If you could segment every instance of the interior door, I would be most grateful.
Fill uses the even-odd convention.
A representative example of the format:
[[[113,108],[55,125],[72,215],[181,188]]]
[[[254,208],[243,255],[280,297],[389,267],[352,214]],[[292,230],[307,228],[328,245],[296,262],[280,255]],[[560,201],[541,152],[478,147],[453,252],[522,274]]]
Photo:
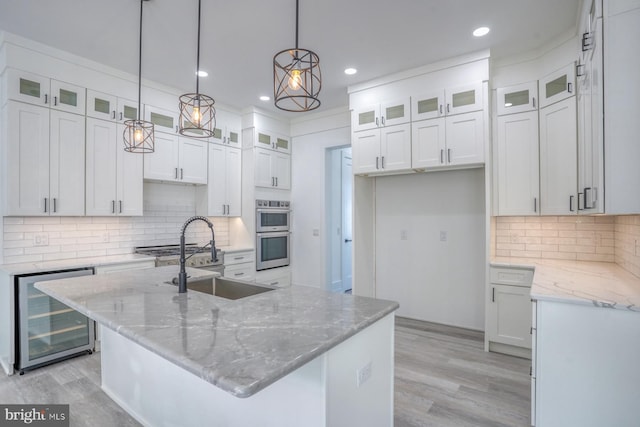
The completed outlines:
[[[350,150],[342,150],[341,156],[342,162],[341,170],[342,204],[342,228],[341,275],[342,291],[348,291],[352,289],[352,229],[352,213],[353,191],[352,159]]]

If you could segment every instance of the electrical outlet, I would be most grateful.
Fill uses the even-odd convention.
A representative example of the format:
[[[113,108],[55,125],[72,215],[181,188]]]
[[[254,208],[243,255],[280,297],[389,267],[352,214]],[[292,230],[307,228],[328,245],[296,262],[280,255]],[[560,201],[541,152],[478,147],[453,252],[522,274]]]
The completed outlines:
[[[33,238],[33,242],[34,246],[47,246],[49,245],[48,234],[44,233],[45,234],[35,234]]]
[[[359,369],[357,371],[357,386],[359,387],[362,385],[371,378],[372,374],[372,364],[373,363],[369,362],[368,363]]]
[[[313,229],[312,232],[313,236],[317,237],[318,235],[319,237],[319,229]]]
[[[401,230],[400,235],[400,239],[402,240],[406,240],[408,239],[407,234],[407,230]]]
[[[440,231],[440,241],[442,242],[446,242],[448,238],[448,236],[447,231]]]

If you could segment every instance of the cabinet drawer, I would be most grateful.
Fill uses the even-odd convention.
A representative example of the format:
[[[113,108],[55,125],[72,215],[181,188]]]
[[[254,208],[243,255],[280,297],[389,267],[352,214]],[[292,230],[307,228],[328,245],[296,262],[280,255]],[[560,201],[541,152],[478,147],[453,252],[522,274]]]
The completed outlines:
[[[252,249],[251,251],[247,251],[224,254],[224,263],[225,267],[231,265],[245,263],[253,263],[255,260],[255,253]]]
[[[235,279],[244,280],[253,280],[255,276],[254,271],[255,273],[254,264],[252,263],[245,263],[241,264],[237,264],[229,266],[225,266],[224,271],[224,277]]]
[[[534,269],[497,267],[491,267],[490,272],[490,279],[491,283],[518,286],[531,287],[533,275]]]

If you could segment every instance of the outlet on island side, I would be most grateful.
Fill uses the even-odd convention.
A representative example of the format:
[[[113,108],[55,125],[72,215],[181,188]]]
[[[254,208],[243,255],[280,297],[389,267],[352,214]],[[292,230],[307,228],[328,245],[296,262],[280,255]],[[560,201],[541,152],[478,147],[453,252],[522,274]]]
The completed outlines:
[[[372,374],[372,364],[373,363],[369,362],[368,363],[359,369],[357,371],[357,386],[360,387],[371,378]]]

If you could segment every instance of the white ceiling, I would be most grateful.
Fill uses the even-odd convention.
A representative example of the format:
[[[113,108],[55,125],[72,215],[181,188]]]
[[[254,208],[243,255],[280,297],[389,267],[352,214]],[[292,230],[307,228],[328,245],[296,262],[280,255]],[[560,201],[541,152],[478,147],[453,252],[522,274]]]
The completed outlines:
[[[580,0],[300,0],[300,24],[299,47],[313,50],[319,55],[323,81],[320,110],[348,105],[347,86],[385,75],[467,53],[490,48],[493,57],[504,57],[544,46],[555,38],[575,29]],[[275,52],[295,46],[295,0],[202,0],[201,68],[209,72],[209,77],[200,79],[201,92],[210,95],[219,103],[239,108],[255,105],[278,112],[271,101],[265,103],[258,100],[259,95],[273,96],[272,58]],[[139,0],[0,0],[0,29],[35,40],[137,75]],[[144,3],[143,77],[188,91],[195,90],[197,0],[151,0]],[[478,39],[470,35],[473,29],[482,25],[491,27],[490,35]],[[342,72],[348,65],[360,71],[354,76],[347,76]]]

